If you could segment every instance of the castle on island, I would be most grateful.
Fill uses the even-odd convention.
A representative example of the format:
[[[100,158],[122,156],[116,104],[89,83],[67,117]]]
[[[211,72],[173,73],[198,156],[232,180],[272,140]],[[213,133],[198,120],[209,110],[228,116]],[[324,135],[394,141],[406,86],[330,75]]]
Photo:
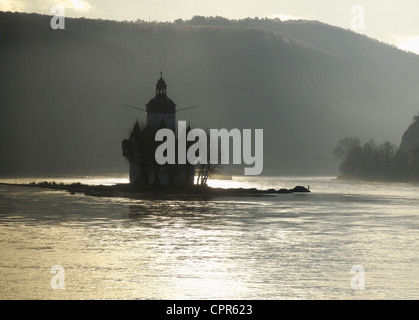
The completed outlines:
[[[155,139],[155,135],[158,130],[164,128],[172,130],[176,136],[176,105],[167,95],[167,85],[161,74],[155,86],[155,96],[146,105],[146,123],[145,127],[141,128],[137,120],[135,123],[128,139],[122,141],[123,156],[129,161],[129,179],[131,184],[146,185],[194,185],[195,166],[189,163],[183,164],[167,164],[161,165],[156,162],[155,157],[155,151],[158,145]],[[188,125],[187,132],[192,129]],[[176,137],[176,144],[178,140]]]

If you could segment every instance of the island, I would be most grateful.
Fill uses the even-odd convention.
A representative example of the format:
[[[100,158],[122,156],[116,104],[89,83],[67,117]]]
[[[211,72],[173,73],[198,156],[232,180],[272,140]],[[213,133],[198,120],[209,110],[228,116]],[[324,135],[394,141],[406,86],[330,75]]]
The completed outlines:
[[[66,191],[73,195],[76,194],[83,194],[88,196],[107,197],[117,197],[135,199],[154,199],[171,200],[175,199],[186,200],[208,200],[216,197],[237,196],[266,196],[280,194],[305,193],[312,192],[304,186],[297,186],[291,189],[273,189],[261,190],[254,188],[215,188],[204,185],[195,185],[180,187],[178,186],[174,187],[161,185],[151,186],[141,186],[129,184],[101,185],[89,185],[78,183],[74,183],[68,184],[43,181],[45,182],[33,182],[26,184],[20,184],[0,183],[2,185],[50,189],[64,191]]]

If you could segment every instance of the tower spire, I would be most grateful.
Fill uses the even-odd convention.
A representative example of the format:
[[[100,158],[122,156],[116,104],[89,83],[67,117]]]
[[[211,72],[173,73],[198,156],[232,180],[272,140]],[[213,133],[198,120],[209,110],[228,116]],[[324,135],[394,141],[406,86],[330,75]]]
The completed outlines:
[[[167,86],[163,78],[162,77],[162,69],[160,73],[161,76],[159,80],[157,81],[156,88],[156,95],[161,94],[166,94],[166,90]]]

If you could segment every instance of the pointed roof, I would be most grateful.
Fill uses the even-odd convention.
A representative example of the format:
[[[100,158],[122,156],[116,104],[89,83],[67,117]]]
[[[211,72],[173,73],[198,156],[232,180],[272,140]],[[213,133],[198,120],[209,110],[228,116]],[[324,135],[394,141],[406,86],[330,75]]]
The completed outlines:
[[[167,87],[167,85],[165,81],[162,77],[162,70],[160,74],[161,75],[160,79],[157,81],[156,88],[159,91],[164,91]]]
[[[130,135],[130,138],[128,139],[133,140],[139,138],[139,137],[141,133],[141,131],[138,121],[138,119],[135,123]]]

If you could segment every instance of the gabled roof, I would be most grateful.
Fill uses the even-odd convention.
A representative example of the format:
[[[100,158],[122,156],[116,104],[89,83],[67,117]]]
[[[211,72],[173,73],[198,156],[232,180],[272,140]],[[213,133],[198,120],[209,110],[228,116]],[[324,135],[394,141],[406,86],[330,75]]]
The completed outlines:
[[[135,123],[130,135],[130,138],[128,139],[133,140],[138,139],[141,134],[141,130],[138,122],[138,119]]]

